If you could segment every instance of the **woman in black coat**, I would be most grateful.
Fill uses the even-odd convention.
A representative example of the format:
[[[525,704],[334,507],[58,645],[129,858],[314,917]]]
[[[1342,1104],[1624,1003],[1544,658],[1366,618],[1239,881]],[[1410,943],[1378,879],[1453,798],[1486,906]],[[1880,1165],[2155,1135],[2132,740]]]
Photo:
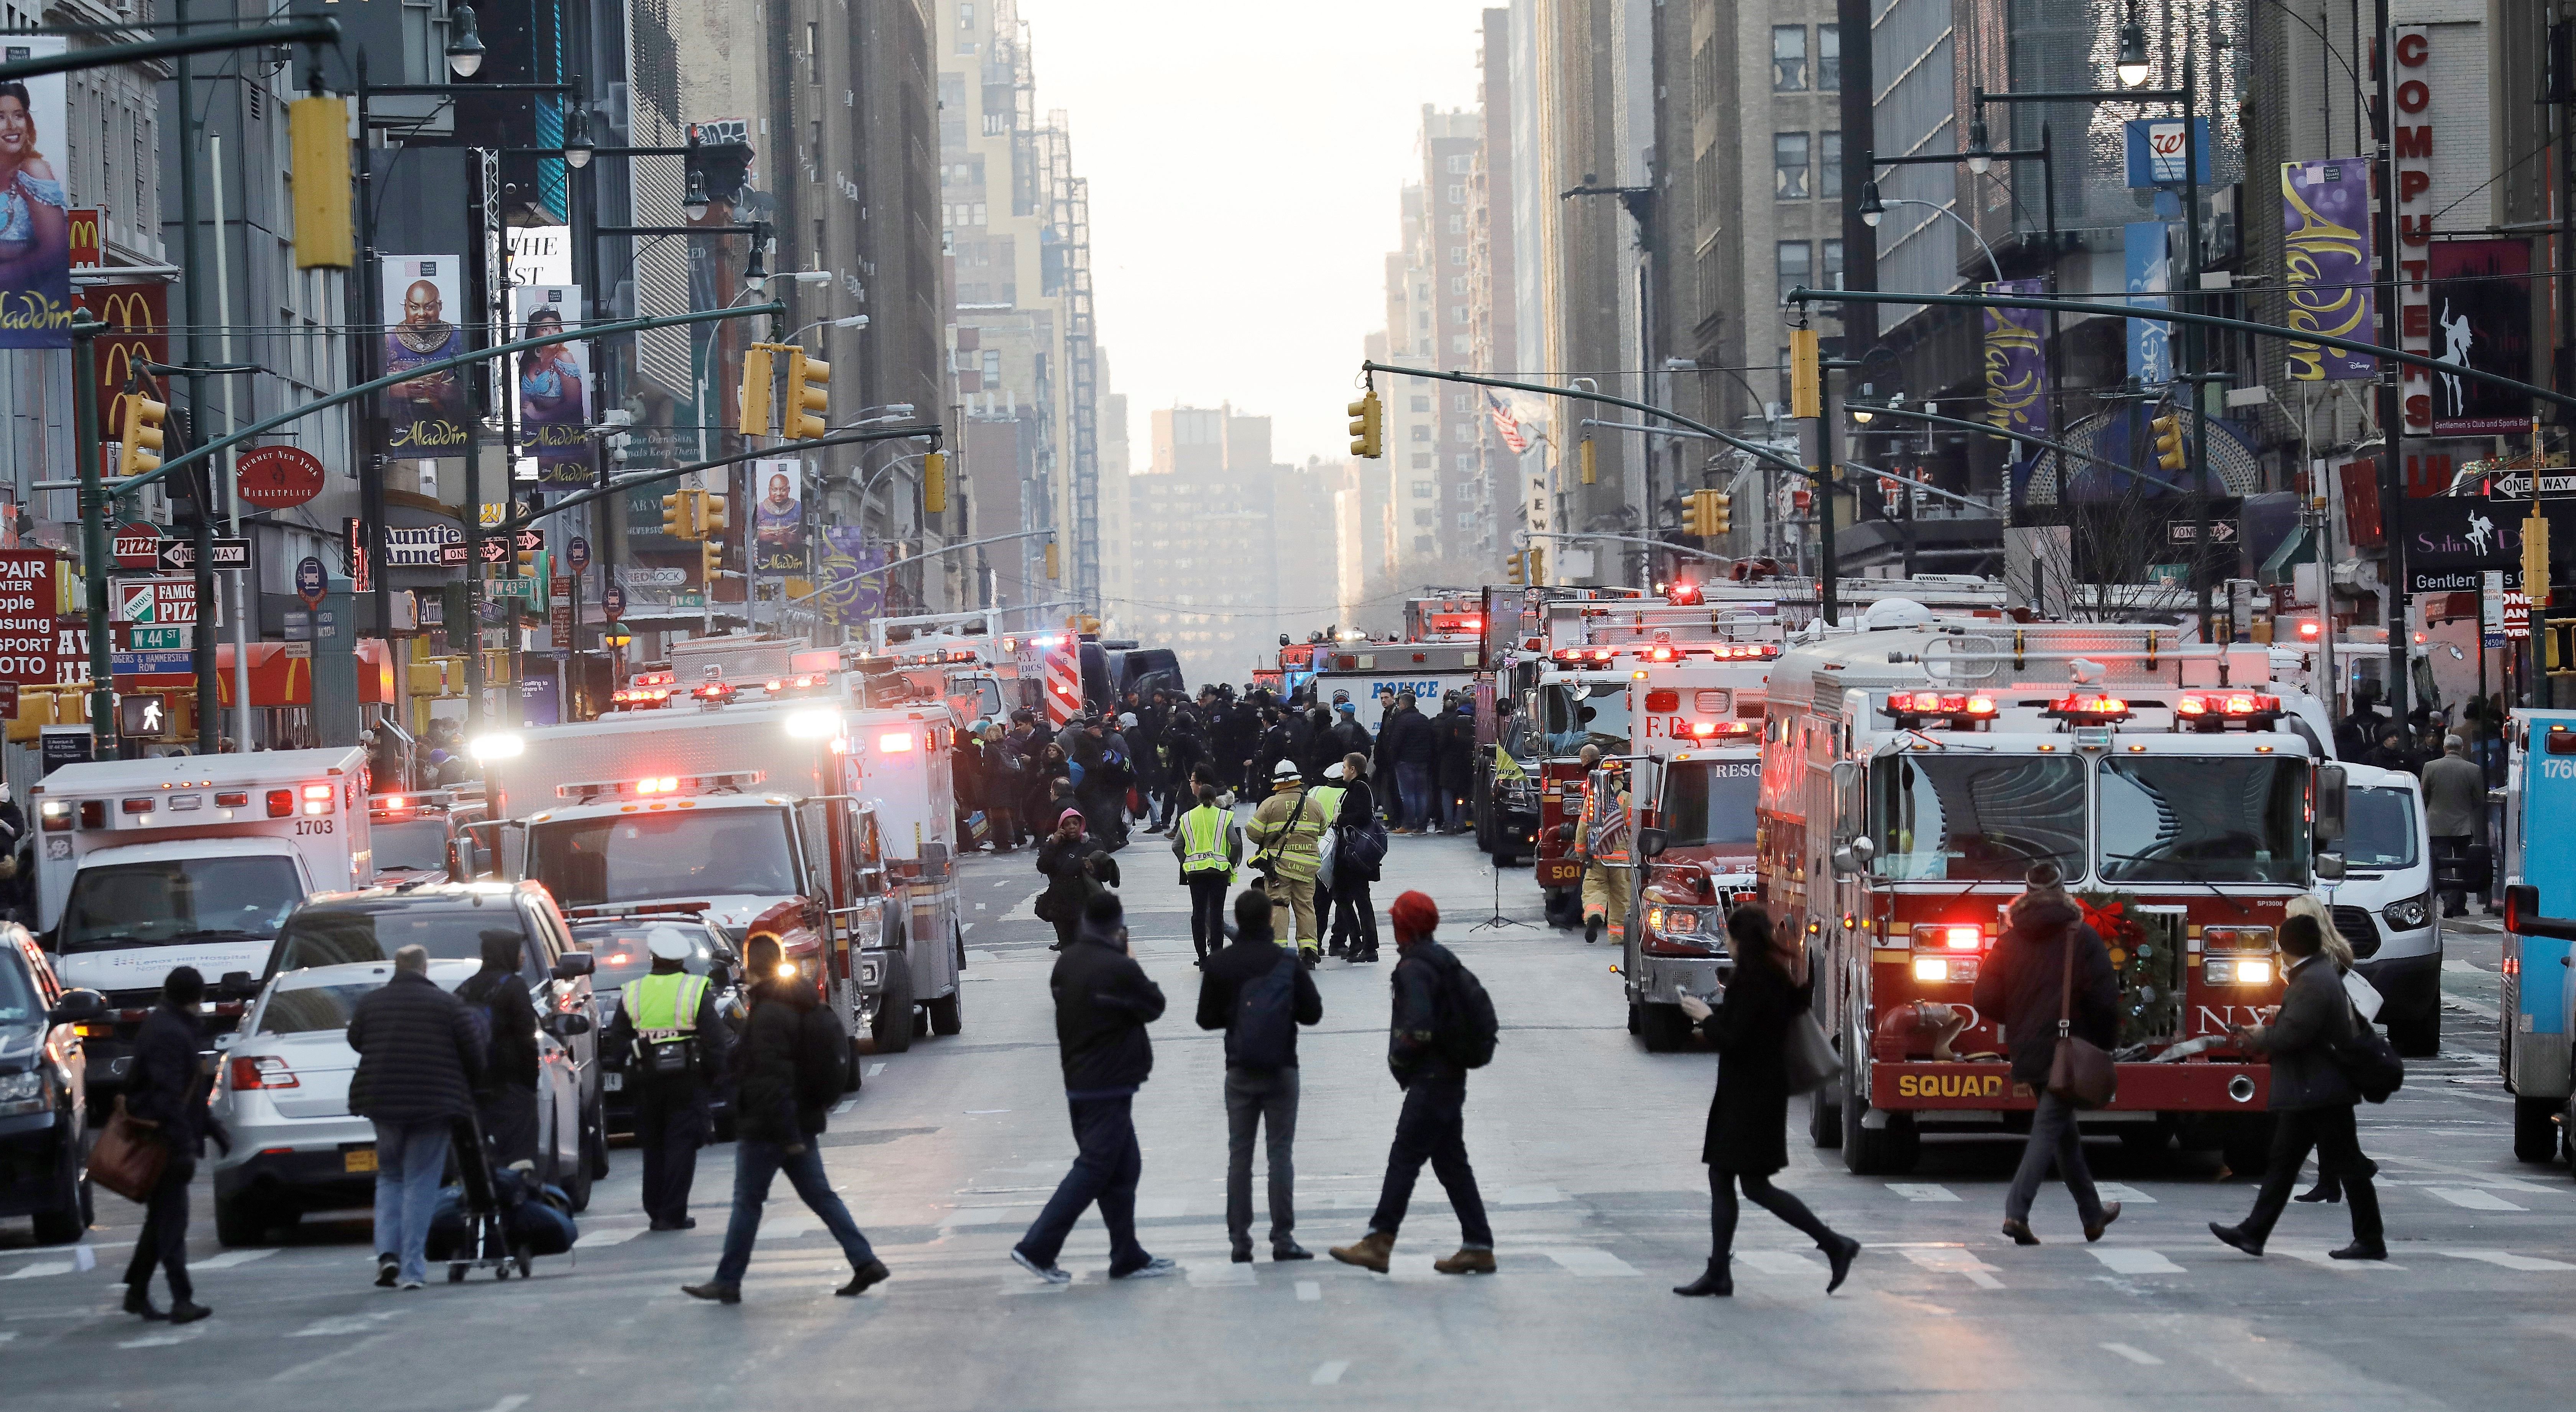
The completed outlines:
[[[154,1131],[169,1150],[160,1178],[145,1202],[146,1215],[127,1268],[124,1313],[182,1324],[205,1318],[210,1309],[195,1302],[186,1256],[190,1182],[209,1136],[229,1155],[230,1136],[207,1108],[209,1079],[198,1057],[198,1007],[205,991],[201,975],[184,965],[167,973],[160,1004],[148,1014],[136,1038],[136,1060],[124,1102],[128,1117]],[[165,1272],[173,1303],[167,1312],[150,1303],[147,1285],[156,1267]]]
[[[1061,779],[1070,780],[1069,759],[1061,742],[1049,741],[1039,753],[1027,781],[1021,816],[1028,828],[1042,840],[1059,811],[1047,807],[1053,799],[1053,781]]]
[[[1041,845],[1036,867],[1049,881],[1040,901],[1059,938],[1049,949],[1060,952],[1072,944],[1089,899],[1104,885],[1115,888],[1121,881],[1116,860],[1086,835],[1086,820],[1080,807],[1061,807],[1055,828]]]
[[[1720,1054],[1718,1082],[1705,1133],[1702,1157],[1711,1170],[1713,1246],[1708,1268],[1699,1279],[1674,1291],[1685,1296],[1732,1295],[1731,1248],[1740,1212],[1734,1189],[1815,1240],[1830,1262],[1829,1294],[1843,1283],[1860,1243],[1831,1230],[1793,1195],[1771,1186],[1770,1176],[1786,1167],[1787,1077],[1785,1051],[1792,1025],[1811,1007],[1812,989],[1803,948],[1794,936],[1776,940],[1769,915],[1749,905],[1730,913],[1727,928],[1736,962],[1733,978],[1715,1009],[1687,994],[1681,1003]]]

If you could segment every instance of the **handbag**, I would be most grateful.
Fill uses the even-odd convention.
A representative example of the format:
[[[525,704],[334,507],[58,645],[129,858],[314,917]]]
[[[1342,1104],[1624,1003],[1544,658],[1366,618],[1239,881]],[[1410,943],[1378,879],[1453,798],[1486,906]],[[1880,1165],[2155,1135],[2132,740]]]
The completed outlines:
[[[2072,926],[2064,933],[2064,956],[2058,1036],[2047,1083],[2047,1092],[2078,1108],[2098,1108],[2107,1105],[2116,1093],[2117,1071],[2110,1055],[2092,1043],[2071,1034],[2073,956],[2077,939]]]
[[[1788,1092],[1794,1095],[1812,1092],[1839,1081],[1842,1071],[1842,1062],[1812,1011],[1808,1009],[1793,1018],[1785,1037],[1783,1060]]]
[[[130,1116],[121,1094],[110,1120],[93,1145],[89,1157],[89,1174],[96,1184],[135,1203],[145,1203],[159,1183],[170,1156],[170,1146],[155,1129]]]
[[[2360,1097],[2373,1104],[2385,1103],[2403,1084],[2404,1064],[2386,1036],[2357,1012],[2352,1015],[2353,1037],[2332,1046],[2331,1057]]]

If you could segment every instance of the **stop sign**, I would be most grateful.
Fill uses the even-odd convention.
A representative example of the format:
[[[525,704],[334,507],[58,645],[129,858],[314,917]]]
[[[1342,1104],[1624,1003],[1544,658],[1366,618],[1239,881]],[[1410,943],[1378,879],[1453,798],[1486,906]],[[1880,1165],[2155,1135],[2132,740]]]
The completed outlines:
[[[118,527],[114,532],[112,552],[118,566],[129,568],[157,568],[161,530],[151,524],[136,522]]]

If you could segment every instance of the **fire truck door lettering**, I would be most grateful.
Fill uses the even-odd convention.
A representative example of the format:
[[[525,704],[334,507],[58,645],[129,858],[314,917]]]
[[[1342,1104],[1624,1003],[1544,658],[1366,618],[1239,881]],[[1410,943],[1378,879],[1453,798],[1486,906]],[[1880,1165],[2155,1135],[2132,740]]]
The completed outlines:
[[[2197,1006],[2196,1033],[2201,1034],[2224,1034],[2232,1025],[2239,1023],[2253,1025],[2262,1023],[2264,1007],[2224,1004],[2216,1006]],[[2240,1021],[2235,1018],[2240,1010],[2245,1017]]]
[[[1932,1099],[1999,1098],[2005,1095],[2006,1076],[1998,1073],[1937,1073],[1919,1074],[1906,1073],[1897,1075],[1897,1095],[1902,1098]]]

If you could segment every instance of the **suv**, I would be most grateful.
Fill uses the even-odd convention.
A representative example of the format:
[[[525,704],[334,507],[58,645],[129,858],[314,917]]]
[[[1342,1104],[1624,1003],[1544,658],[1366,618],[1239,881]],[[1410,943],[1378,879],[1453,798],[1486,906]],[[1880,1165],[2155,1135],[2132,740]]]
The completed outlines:
[[[35,1240],[46,1245],[78,1241],[92,1219],[91,1191],[85,1164],[86,1132],[84,1032],[105,1030],[106,1001],[97,991],[62,989],[30,934],[17,924],[0,924],[0,1216],[32,1216]]]

